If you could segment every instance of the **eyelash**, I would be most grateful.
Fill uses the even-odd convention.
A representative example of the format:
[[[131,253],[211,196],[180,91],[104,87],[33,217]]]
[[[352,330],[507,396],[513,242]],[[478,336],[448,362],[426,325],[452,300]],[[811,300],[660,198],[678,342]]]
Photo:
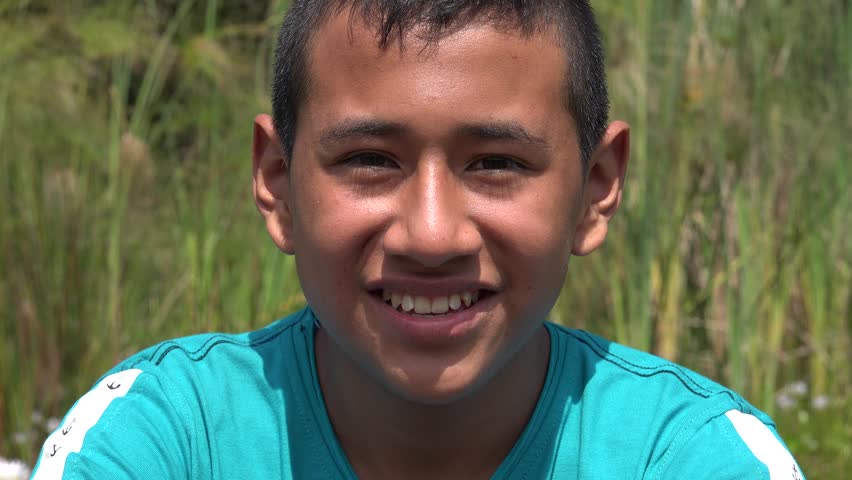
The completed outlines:
[[[468,169],[476,171],[485,171],[493,173],[500,171],[518,171],[528,169],[525,165],[519,161],[508,156],[498,155],[488,155],[479,158],[469,165]],[[396,162],[386,155],[376,152],[360,152],[346,158],[343,162],[345,165],[357,168],[373,169],[398,168]],[[508,168],[484,168],[485,161],[494,159],[507,162]],[[384,165],[366,164],[360,163],[359,160],[363,160],[367,158],[384,161]],[[483,164],[482,168],[471,168],[479,164]]]
[[[392,160],[389,156],[376,152],[360,152],[347,157],[343,162],[345,165],[357,168],[374,169],[380,169],[389,168],[389,165],[393,165],[394,169],[396,166],[396,162]],[[365,158],[369,158],[380,159],[384,161],[386,165],[366,165],[358,162]]]
[[[523,163],[511,157],[502,155],[488,155],[479,158],[471,164],[470,168],[483,162],[483,168],[477,168],[473,170],[493,172],[514,171],[526,170],[527,168]],[[494,159],[507,162],[509,168],[484,168],[484,162],[488,160],[494,160]]]

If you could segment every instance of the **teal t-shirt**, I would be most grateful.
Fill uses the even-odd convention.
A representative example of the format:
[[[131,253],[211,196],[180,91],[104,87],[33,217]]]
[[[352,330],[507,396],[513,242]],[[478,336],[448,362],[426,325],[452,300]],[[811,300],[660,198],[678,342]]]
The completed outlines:
[[[165,342],[134,355],[111,370],[72,407],[59,428],[46,440],[33,475],[34,479],[352,479],[356,477],[332,430],[317,378],[314,352],[315,316],[307,308],[260,330],[236,335],[206,334]],[[546,323],[552,348],[545,384],[533,414],[522,435],[494,475],[494,479],[798,479],[804,476],[777,435],[772,421],[733,392],[678,365],[583,332]]]

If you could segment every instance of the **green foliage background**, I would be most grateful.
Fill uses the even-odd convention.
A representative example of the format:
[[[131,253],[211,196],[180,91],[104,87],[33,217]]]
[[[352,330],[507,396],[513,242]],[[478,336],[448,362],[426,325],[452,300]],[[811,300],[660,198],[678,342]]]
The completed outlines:
[[[243,331],[268,323],[303,304],[291,257],[280,254],[267,239],[250,197],[250,139],[253,114],[269,110],[269,72],[276,27],[288,5],[281,0],[0,1],[0,455],[33,461],[45,434],[45,418],[61,416],[99,375],[125,356],[162,339],[210,330]],[[676,360],[734,388],[777,419],[781,433],[811,478],[841,478],[852,469],[852,321],[850,315],[850,157],[852,153],[852,6],[844,0],[621,1],[594,1],[606,36],[613,115],[633,124],[633,155],[624,202],[604,249],[590,257],[575,259],[552,318]]]

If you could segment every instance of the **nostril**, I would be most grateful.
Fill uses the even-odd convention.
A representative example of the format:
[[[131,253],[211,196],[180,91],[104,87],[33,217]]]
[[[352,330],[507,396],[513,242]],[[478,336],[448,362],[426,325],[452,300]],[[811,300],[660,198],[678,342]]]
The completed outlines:
[[[382,248],[387,255],[399,259],[404,259],[419,268],[433,269],[446,267],[448,264],[460,261],[470,261],[476,258],[482,247],[482,240],[477,228],[468,222],[451,219],[435,223],[423,218],[422,215],[413,214],[406,216],[389,227],[382,237]]]

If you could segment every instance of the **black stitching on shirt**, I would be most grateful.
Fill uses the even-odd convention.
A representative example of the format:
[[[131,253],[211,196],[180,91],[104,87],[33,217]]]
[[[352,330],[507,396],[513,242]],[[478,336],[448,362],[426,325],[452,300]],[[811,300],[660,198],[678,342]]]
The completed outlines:
[[[155,361],[156,354],[161,348],[157,349],[150,359],[156,366],[160,365],[171,351],[176,350],[184,351],[189,358],[194,361],[199,361],[204,359],[209,353],[212,348],[220,344],[227,344],[247,346],[256,346],[265,344],[277,338],[291,328],[301,325],[303,316],[308,312],[304,312],[295,321],[271,332],[268,336],[249,342],[240,341],[231,336],[221,335],[215,335],[205,341],[202,346],[191,352],[184,350],[180,344],[174,341],[163,344],[168,346]]]
[[[714,391],[702,386],[685,371],[674,364],[670,364],[653,366],[648,366],[635,364],[609,351],[597,342],[585,332],[580,331],[578,332],[568,329],[563,330],[578,341],[588,346],[597,355],[603,360],[617,364],[613,359],[616,359],[625,365],[633,367],[638,370],[645,370],[649,372],[633,371],[632,373],[644,377],[649,377],[664,373],[668,373],[673,375],[680,380],[683,385],[694,394],[707,398],[721,391]],[[578,333],[584,333],[583,339]],[[601,353],[603,350],[606,354]]]

